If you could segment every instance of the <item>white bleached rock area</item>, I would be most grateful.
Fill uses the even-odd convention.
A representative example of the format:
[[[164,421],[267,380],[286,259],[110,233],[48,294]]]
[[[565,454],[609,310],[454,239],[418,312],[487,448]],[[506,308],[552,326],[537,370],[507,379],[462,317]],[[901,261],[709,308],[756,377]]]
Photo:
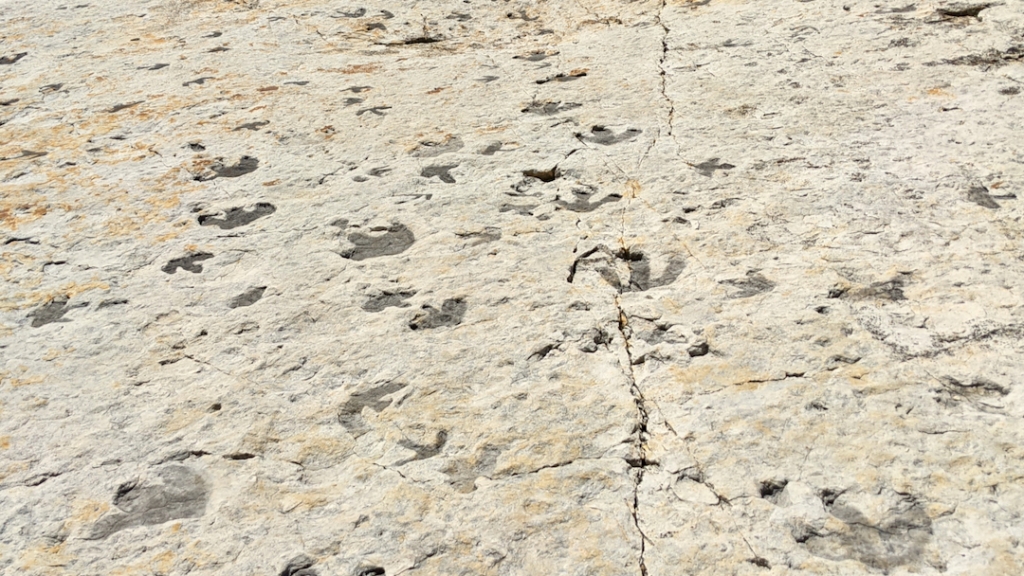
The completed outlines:
[[[1024,566],[1024,1],[963,3],[905,0],[533,0],[137,0],[0,0],[0,573],[15,575],[149,575],[222,574],[285,576],[505,575],[1022,574]]]

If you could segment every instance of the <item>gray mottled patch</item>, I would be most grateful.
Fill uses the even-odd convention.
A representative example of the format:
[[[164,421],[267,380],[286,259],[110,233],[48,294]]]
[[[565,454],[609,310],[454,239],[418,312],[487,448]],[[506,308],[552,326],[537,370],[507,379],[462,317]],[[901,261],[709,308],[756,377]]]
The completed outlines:
[[[622,199],[622,196],[618,194],[609,194],[600,200],[591,202],[591,200],[597,189],[589,187],[575,188],[571,191],[573,195],[572,202],[567,202],[556,196],[555,203],[561,208],[565,209],[578,213],[584,213],[591,212],[608,203],[613,203]]]
[[[451,153],[463,148],[464,144],[462,140],[457,136],[452,136],[439,141],[422,141],[417,146],[410,154],[414,157],[423,158],[435,157],[447,153]]]
[[[237,163],[230,165],[225,165],[222,160],[210,165],[209,170],[194,176],[194,181],[209,181],[218,178],[235,178],[243,176],[253,172],[259,167],[259,161],[257,158],[250,156],[242,156]]]
[[[276,212],[276,207],[269,203],[257,203],[253,209],[248,211],[241,207],[236,207],[226,210],[221,218],[213,215],[202,215],[198,217],[198,223],[202,226],[216,226],[221,229],[232,229],[249,224],[261,218]]]
[[[338,417],[339,422],[354,436],[358,437],[368,432],[369,428],[362,416],[363,409],[367,408],[379,413],[392,404],[392,399],[385,399],[385,397],[400,391],[406,388],[406,384],[395,382],[387,382],[387,383],[373,387],[366,391],[353,393],[340,409]]]
[[[359,261],[373,258],[399,254],[411,247],[415,241],[415,237],[412,231],[401,223],[394,223],[385,229],[383,235],[370,235],[357,232],[348,235],[348,241],[354,245],[341,253],[343,258]]]
[[[633,128],[627,129],[617,134],[611,130],[603,126],[592,126],[590,134],[576,134],[577,138],[585,142],[607,146],[629,141],[634,139],[642,133],[642,130]]]
[[[173,259],[167,262],[160,270],[168,274],[174,274],[179,268],[192,273],[202,273],[203,267],[199,262],[212,258],[214,254],[203,252],[200,252]]]
[[[55,322],[62,321],[63,316],[72,308],[67,306],[68,300],[66,296],[61,295],[56,297],[51,301],[32,311],[28,316],[31,320],[31,327],[37,328]]]
[[[379,312],[389,307],[398,307],[403,308],[411,306],[405,301],[415,295],[416,291],[384,291],[370,297],[362,304],[362,310],[373,313]]]
[[[435,329],[442,327],[452,327],[460,324],[468,307],[467,303],[461,298],[444,300],[440,310],[425,304],[422,309],[408,324],[409,328],[413,330]]]
[[[450,165],[435,165],[426,167],[421,170],[421,176],[428,179],[437,176],[443,183],[453,184],[457,182],[450,173],[451,170],[459,166],[458,164],[452,164]]]
[[[967,193],[967,199],[976,204],[983,207],[995,210],[1000,208],[1000,205],[995,201],[987,188],[982,185],[975,185],[970,188]]]
[[[727,296],[732,299],[738,299],[750,297],[773,290],[775,286],[775,284],[756,271],[748,271],[745,278],[724,280],[719,283],[728,285],[738,289],[737,291]]]
[[[209,492],[206,482],[199,473],[188,467],[180,465],[169,465],[156,472],[160,483],[142,484],[138,482],[127,482],[119,487],[112,500],[115,509],[101,517],[93,526],[87,537],[91,539],[103,539],[121,530],[134,527],[160,524],[176,519],[200,517],[205,513]]]
[[[874,523],[856,508],[844,504],[841,498],[827,507],[832,515],[844,523],[842,529],[821,533],[812,532],[794,535],[798,541],[803,543],[809,551],[817,556],[833,560],[855,560],[871,568],[887,572],[899,566],[915,565],[919,562],[932,536],[931,520],[922,505],[912,498],[907,498],[896,507],[881,521]]]
[[[233,309],[236,308],[250,306],[261,299],[266,289],[267,288],[264,286],[252,288],[235,297],[228,303],[228,307]]]

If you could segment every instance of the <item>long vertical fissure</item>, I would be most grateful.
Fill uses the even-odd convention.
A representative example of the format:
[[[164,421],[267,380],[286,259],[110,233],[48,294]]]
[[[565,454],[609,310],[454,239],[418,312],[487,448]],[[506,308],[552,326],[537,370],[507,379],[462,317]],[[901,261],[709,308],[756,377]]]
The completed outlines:
[[[618,315],[618,329],[623,339],[628,367],[626,372],[631,392],[636,408],[636,423],[634,431],[634,452],[627,461],[631,468],[630,472],[633,482],[633,500],[631,504],[631,511],[634,524],[640,536],[640,547],[638,563],[641,576],[648,576],[645,557],[647,539],[640,522],[639,509],[639,500],[640,488],[644,478],[645,468],[648,463],[647,457],[648,449],[648,412],[645,398],[641,389],[638,384],[634,368],[631,341],[631,330],[628,317],[623,309],[620,295],[616,295],[615,304]]]
[[[669,50],[669,45],[668,45],[670,30],[664,22],[663,15],[667,5],[667,0],[662,0],[657,17],[657,23],[662,28],[661,47],[661,52],[659,60],[660,90],[662,96],[668,106],[668,134],[674,141],[675,136],[673,132],[675,109],[674,101],[669,96],[667,90],[667,73],[666,66]]]
[[[629,461],[633,483],[633,500],[631,504],[632,519],[640,538],[638,565],[640,576],[648,576],[645,557],[648,540],[643,530],[640,517],[640,493],[648,460],[648,446],[649,436],[648,425],[649,417],[646,398],[638,382],[634,368],[629,318],[622,306],[621,294],[616,294],[615,301],[618,317],[618,328],[623,340],[628,365],[626,373],[636,409],[636,425],[634,431],[634,450]],[[661,50],[658,62],[660,82],[660,92],[668,107],[667,134],[675,141],[673,130],[675,107],[673,100],[668,96],[666,63],[669,51],[668,40],[670,31],[664,22],[663,15],[667,5],[667,0],[661,0],[656,17],[657,24],[662,29]],[[620,244],[623,249],[629,249],[626,245],[626,222],[625,213],[630,203],[623,207],[620,235]],[[643,166],[643,161],[650,150],[650,146],[638,163],[638,169]],[[651,145],[651,148],[656,144],[657,138]]]
[[[660,51],[658,60],[659,86],[660,95],[667,105],[667,134],[672,140],[678,154],[679,145],[673,130],[675,111],[675,105],[668,93],[666,64],[668,59],[669,47],[668,43],[670,31],[663,19],[663,14],[667,6],[667,0],[662,0],[655,18],[656,25],[661,28]],[[642,167],[644,162],[651,151],[658,143],[662,135],[660,127],[658,134],[651,142],[638,163],[638,168]]]

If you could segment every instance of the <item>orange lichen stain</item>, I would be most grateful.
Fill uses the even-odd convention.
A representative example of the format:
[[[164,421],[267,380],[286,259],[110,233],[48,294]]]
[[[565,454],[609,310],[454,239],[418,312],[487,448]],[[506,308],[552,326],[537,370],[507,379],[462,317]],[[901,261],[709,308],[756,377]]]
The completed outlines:
[[[124,236],[133,234],[141,229],[141,224],[137,219],[131,218],[124,218],[124,216],[107,221],[104,226],[107,232],[105,236],[108,238],[112,236]]]
[[[9,449],[11,445],[10,436],[0,436],[0,450],[5,450]]]
[[[737,390],[748,390],[753,383],[755,389],[760,381],[769,380],[769,376],[763,373],[758,373],[742,366],[736,366],[729,362],[721,362],[710,362],[683,367],[673,365],[669,369],[675,380],[684,386],[680,391],[686,394],[693,394],[717,390],[732,386]]]
[[[508,125],[490,125],[482,127],[476,129],[476,132],[480,134],[486,134],[502,132],[507,130],[511,127]],[[512,142],[506,144],[514,145],[518,143],[516,143]]]
[[[304,464],[311,463],[320,463],[324,462],[337,463],[344,459],[351,449],[351,442],[345,442],[332,437],[310,435],[303,439],[298,454],[297,461]]]
[[[276,185],[280,183],[282,181],[279,179],[274,179],[276,180],[267,181],[262,183],[262,186],[267,187]]]
[[[74,348],[62,349],[50,348],[47,352],[41,359],[44,361],[51,361],[63,354],[69,353],[74,351]]]
[[[256,90],[259,92],[266,92],[275,91],[279,89],[279,87],[277,86],[264,86],[266,87],[261,87]]]
[[[50,546],[43,544],[32,546],[24,550],[18,560],[20,570],[26,571],[35,569],[46,568],[58,568],[66,566],[73,560],[64,550],[65,543],[60,543]]]
[[[640,182],[634,179],[631,179],[626,182],[626,191],[625,198],[638,198],[641,191],[641,187]]]
[[[154,243],[162,243],[178,237],[188,228],[190,222],[186,220],[182,220],[173,225],[175,229],[170,232],[158,236],[154,239]]]
[[[927,94],[931,96],[952,98],[955,96],[939,87],[928,89]]]
[[[310,510],[327,505],[332,500],[324,495],[312,493],[293,493],[280,496],[280,512],[285,514],[297,510]]]
[[[376,64],[361,64],[359,65],[354,65],[343,68],[331,68],[327,69],[323,68],[318,68],[318,71],[323,72],[347,74],[362,74],[375,72],[379,70],[380,66]]]
[[[173,433],[188,427],[203,418],[207,413],[203,410],[188,408],[184,409],[176,409],[164,424],[164,428],[169,432]]]
[[[42,383],[45,379],[45,375],[39,375],[29,376],[18,378],[14,377],[9,373],[6,374],[0,377],[0,384],[7,382],[13,388],[15,388],[32,385]],[[25,367],[21,367],[24,372]]]
[[[110,505],[106,502],[90,500],[76,501],[73,507],[73,511],[68,521],[72,523],[81,524],[86,524],[94,522],[110,509]]]
[[[28,462],[23,461],[21,462],[12,462],[0,469],[0,481],[1,481],[14,474],[28,470],[29,466]]]
[[[173,552],[166,550],[154,555],[147,559],[143,559],[131,564],[126,564],[112,570],[110,574],[118,576],[135,576],[141,574],[166,574],[171,572],[174,566],[175,556]]]
[[[109,290],[109,284],[95,280],[82,284],[74,282],[66,284],[55,290],[27,293],[18,293],[11,296],[5,301],[0,301],[0,310],[7,311],[23,309],[50,302],[58,295],[63,295],[70,299],[77,295],[90,290],[97,289]]]
[[[180,195],[176,193],[170,194],[162,194],[151,196],[144,201],[157,209],[170,209],[175,208],[180,205]],[[164,218],[154,213],[149,213],[145,216],[147,221],[157,219],[162,222]]]

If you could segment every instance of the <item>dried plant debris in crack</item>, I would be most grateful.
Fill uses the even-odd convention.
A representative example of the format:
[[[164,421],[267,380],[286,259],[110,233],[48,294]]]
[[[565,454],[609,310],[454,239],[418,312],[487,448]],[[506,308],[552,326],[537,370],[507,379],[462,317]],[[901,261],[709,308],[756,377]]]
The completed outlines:
[[[720,281],[720,283],[731,286],[739,290],[729,295],[728,298],[733,299],[737,299],[746,298],[770,291],[774,289],[775,284],[753,269],[746,273],[746,277],[738,279],[731,279]]]
[[[425,178],[429,178],[438,177],[442,182],[450,184],[456,183],[455,178],[450,173],[450,171],[458,167],[460,164],[452,164],[450,165],[434,165],[423,168],[420,175]]]
[[[446,299],[439,310],[429,305],[424,305],[421,311],[409,322],[408,327],[412,330],[423,330],[457,326],[462,322],[464,315],[468,308],[467,304],[462,298]]]
[[[442,139],[435,141],[431,140],[421,141],[410,153],[411,157],[424,158],[435,157],[443,154],[450,153],[460,150],[464,145],[462,140],[457,136],[449,135]]]
[[[611,130],[603,126],[598,125],[592,127],[589,134],[577,133],[576,138],[584,142],[598,144],[607,146],[629,141],[633,140],[642,133],[642,130],[633,128],[627,129],[617,135]]]
[[[202,273],[203,267],[199,262],[213,258],[213,254],[205,252],[198,252],[192,254],[170,260],[160,269],[167,274],[174,274],[179,268],[192,273]]]
[[[391,406],[393,399],[386,397],[405,389],[408,385],[397,382],[388,382],[372,387],[365,391],[353,393],[341,407],[338,417],[339,422],[354,436],[358,437],[369,431],[369,427],[362,415],[364,407],[378,413]]]
[[[384,291],[369,298],[363,303],[361,307],[364,311],[372,313],[380,312],[389,307],[407,308],[411,305],[406,301],[417,293],[414,291],[396,290],[398,291]]]
[[[161,482],[143,484],[136,481],[124,483],[117,490],[113,499],[114,509],[103,516],[94,524],[88,536],[89,539],[103,539],[121,530],[138,526],[155,525],[178,519],[199,517],[204,514],[209,496],[207,484],[200,474],[188,467],[180,465],[170,465],[159,470],[156,475]]]
[[[396,222],[385,228],[372,228],[370,232],[383,232],[383,234],[371,235],[355,232],[348,235],[347,239],[354,246],[340,253],[343,258],[359,261],[379,257],[394,255],[404,252],[415,243],[415,237],[411,230],[404,225]]]
[[[276,207],[269,203],[257,203],[252,210],[246,210],[242,207],[233,207],[224,212],[223,217],[217,217],[213,215],[200,215],[197,220],[201,226],[216,226],[223,230],[231,229],[247,225],[263,217],[267,216],[276,212]]]
[[[594,211],[605,204],[617,202],[623,198],[621,194],[612,193],[595,202],[590,201],[596,192],[596,188],[589,186],[586,187],[577,187],[572,190],[573,198],[573,202],[566,202],[556,195],[555,202],[558,207],[578,213],[585,213]]]
[[[262,298],[267,286],[261,286],[252,288],[235,297],[228,303],[228,307],[232,309],[242,307],[252,306]]]
[[[583,104],[570,102],[563,103],[559,101],[533,101],[523,108],[521,112],[548,116],[578,108]]]

